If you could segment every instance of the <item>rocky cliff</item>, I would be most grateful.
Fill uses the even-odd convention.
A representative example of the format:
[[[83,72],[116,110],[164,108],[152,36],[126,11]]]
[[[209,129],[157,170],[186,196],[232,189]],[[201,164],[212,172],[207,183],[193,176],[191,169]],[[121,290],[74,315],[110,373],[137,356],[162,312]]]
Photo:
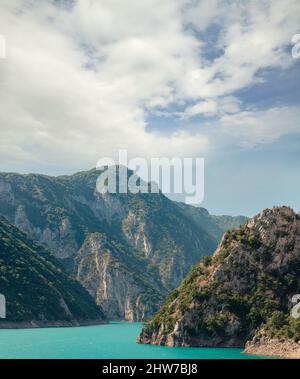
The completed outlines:
[[[109,319],[144,320],[154,313],[158,308],[163,298],[161,294],[167,294],[161,282],[154,280],[158,276],[153,269],[149,268],[149,262],[144,258],[134,254],[130,251],[124,250],[124,246],[109,240],[106,235],[98,233],[92,233],[87,238],[76,256],[75,263],[77,278],[90,292],[103,309]]]
[[[68,176],[53,177],[33,174],[24,175],[5,173],[0,174],[0,213],[31,238],[47,246],[54,256],[60,260],[69,273],[77,277],[94,297],[98,303],[103,305],[112,319],[139,320],[149,316],[158,306],[162,298],[172,289],[176,287],[194,264],[198,262],[203,255],[209,254],[216,248],[218,240],[223,231],[214,218],[203,208],[195,208],[173,202],[162,194],[101,194],[96,191],[96,182],[100,171],[92,170]]]
[[[6,297],[6,318],[0,320],[0,327],[35,326],[85,325],[91,323],[102,323],[106,320],[102,311],[85,289],[75,280],[69,277],[54,257],[42,246],[28,239],[25,234],[7,222],[4,218],[0,217],[0,292]]]
[[[139,338],[139,342],[173,346],[212,346],[241,347],[254,338],[256,344],[264,337],[284,341],[293,340],[296,345],[300,339],[300,320],[289,316],[293,306],[292,299],[294,295],[300,293],[300,216],[287,206],[282,208],[267,209],[235,230],[225,233],[214,255],[203,259],[191,272],[176,290],[172,292],[166,304],[146,324]]]

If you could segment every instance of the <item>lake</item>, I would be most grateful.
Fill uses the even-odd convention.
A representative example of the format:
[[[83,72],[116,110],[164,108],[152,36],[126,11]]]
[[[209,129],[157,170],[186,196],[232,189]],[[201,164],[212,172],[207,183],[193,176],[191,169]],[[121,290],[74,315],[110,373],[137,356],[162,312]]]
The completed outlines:
[[[211,359],[215,358],[228,359],[246,359],[265,358],[241,354],[242,349],[230,348],[175,348],[147,345],[141,345],[136,343],[136,339],[142,327],[142,323],[116,322],[104,325],[83,327],[63,328],[23,329],[0,330],[0,358],[99,358],[104,358],[111,359],[115,358],[134,359],[144,358],[149,359],[153,358],[170,359],[191,359],[200,358]]]

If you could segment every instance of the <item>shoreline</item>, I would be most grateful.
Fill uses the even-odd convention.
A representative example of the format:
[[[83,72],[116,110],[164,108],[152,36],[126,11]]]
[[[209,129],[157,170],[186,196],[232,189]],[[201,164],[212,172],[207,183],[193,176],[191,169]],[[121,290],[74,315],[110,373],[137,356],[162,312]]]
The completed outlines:
[[[33,320],[31,321],[16,322],[4,321],[0,321],[0,330],[11,329],[30,329],[45,328],[76,327],[89,326],[104,325],[110,322],[103,320],[81,320],[59,321],[39,321]]]
[[[281,359],[279,358],[292,359],[300,359],[300,341],[297,343],[292,340],[274,339],[266,337],[259,339],[255,339],[251,341],[246,342],[246,344],[218,344],[217,346],[212,344],[204,344],[194,343],[196,344],[185,343],[178,345],[174,345],[174,340],[166,339],[163,344],[160,340],[143,339],[139,336],[136,343],[144,344],[148,344],[160,346],[175,347],[175,346],[185,348],[185,347],[206,348],[210,348],[214,349],[221,348],[238,348],[243,350],[241,354],[267,357],[272,358],[270,357]]]
[[[222,348],[235,348],[244,349],[240,354],[249,355],[254,355],[268,357],[290,359],[300,359],[300,341],[297,343],[292,340],[271,339],[267,337],[257,340],[248,341],[245,346],[197,346],[183,345],[180,347],[209,347],[213,349]],[[82,320],[60,321],[38,321],[34,320],[32,321],[16,322],[0,321],[0,330],[36,329],[51,328],[73,328],[86,326],[107,325],[111,322],[103,320]],[[164,346],[171,347],[168,343]],[[152,342],[149,344],[159,345]],[[142,343],[137,341],[135,342],[140,344]]]
[[[244,350],[242,354],[260,355],[269,357],[273,357],[291,359],[300,359],[300,342],[297,343],[292,340],[284,340],[276,339],[264,338],[257,341],[253,341],[247,342]]]

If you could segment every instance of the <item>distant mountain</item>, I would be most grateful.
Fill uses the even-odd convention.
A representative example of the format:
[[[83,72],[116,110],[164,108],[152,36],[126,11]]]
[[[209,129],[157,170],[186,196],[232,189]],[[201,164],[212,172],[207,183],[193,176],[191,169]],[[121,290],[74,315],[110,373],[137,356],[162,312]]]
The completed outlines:
[[[4,218],[0,217],[0,292],[6,297],[6,319],[0,320],[0,327],[4,326],[15,325],[14,323],[24,323],[28,326],[38,325],[42,326],[51,325],[74,325],[104,322],[103,313],[85,289],[75,280],[69,277],[54,257],[43,247],[28,239],[25,234],[7,222]]]
[[[300,292],[300,215],[295,213],[290,207],[281,208],[267,209],[235,230],[225,233],[222,240],[213,256],[204,258],[200,264],[195,267],[177,289],[172,292],[164,306],[148,322],[141,333],[140,342],[174,346],[212,346],[241,347],[254,338],[253,342],[248,343],[248,351],[255,352],[254,344],[261,346],[263,341],[266,345],[276,339],[279,350],[273,354],[280,354],[280,346],[284,341],[300,354],[300,347],[297,343],[300,339],[300,320],[289,316],[293,306],[292,297]]]
[[[0,213],[30,237],[47,246],[55,257],[61,261],[66,269],[84,285],[102,307],[105,313],[112,319],[142,320],[153,314],[169,291],[177,286],[193,265],[199,262],[202,256],[212,253],[216,247],[224,228],[218,224],[218,218],[209,215],[205,209],[193,207],[171,201],[161,193],[153,194],[99,194],[96,190],[96,182],[100,172],[95,170],[91,170],[68,176],[53,177],[33,174],[25,175],[6,173],[0,174]]]
[[[178,204],[188,216],[192,218],[200,227],[206,230],[215,240],[219,241],[224,233],[225,232],[233,229],[238,227],[246,222],[248,218],[244,216],[234,216],[222,215],[218,216],[209,214],[209,213],[205,208],[192,206],[182,203],[178,203]]]

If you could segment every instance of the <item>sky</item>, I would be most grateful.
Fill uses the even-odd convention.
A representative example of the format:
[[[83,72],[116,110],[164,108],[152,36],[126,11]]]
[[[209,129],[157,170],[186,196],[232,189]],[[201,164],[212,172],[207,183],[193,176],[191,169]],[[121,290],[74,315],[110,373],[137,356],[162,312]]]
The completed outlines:
[[[203,204],[212,214],[253,215],[267,207],[286,204],[300,212],[300,59],[292,56],[292,37],[300,32],[300,4],[299,0],[104,0],[0,0],[0,33],[6,40],[6,58],[0,60],[0,171],[35,172],[52,175],[67,174],[95,167],[97,160],[103,157],[115,157],[120,149],[126,149],[130,157],[203,157],[205,161],[205,195]]]

